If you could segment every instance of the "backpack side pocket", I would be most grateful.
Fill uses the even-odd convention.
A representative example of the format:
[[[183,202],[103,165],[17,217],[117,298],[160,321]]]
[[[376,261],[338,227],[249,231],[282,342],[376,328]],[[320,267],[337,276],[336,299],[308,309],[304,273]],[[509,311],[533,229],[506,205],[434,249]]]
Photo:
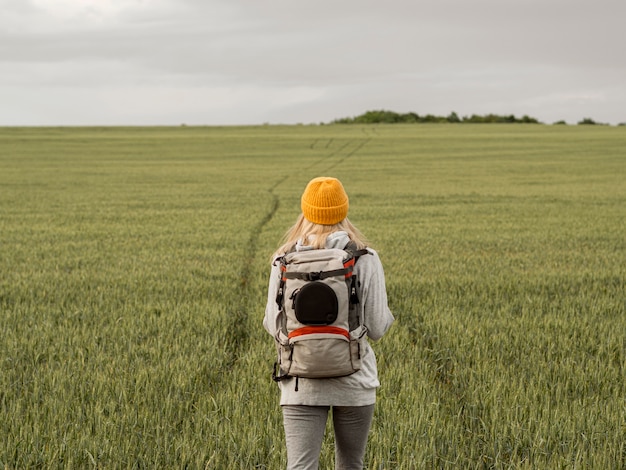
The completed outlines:
[[[277,359],[274,366],[274,370],[272,376],[273,380],[277,382],[290,377],[290,373],[293,361],[293,346],[289,343],[289,339],[283,332],[279,331],[276,335],[275,338],[277,353]]]

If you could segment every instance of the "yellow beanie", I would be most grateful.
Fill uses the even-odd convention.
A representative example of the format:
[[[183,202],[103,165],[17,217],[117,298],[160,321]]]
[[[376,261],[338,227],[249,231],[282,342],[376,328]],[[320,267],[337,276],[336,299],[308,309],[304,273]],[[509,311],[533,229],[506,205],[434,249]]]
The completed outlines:
[[[341,182],[338,179],[330,177],[318,177],[310,181],[306,187],[301,199],[301,207],[304,217],[311,222],[323,225],[333,225],[342,221],[348,215],[349,200]]]

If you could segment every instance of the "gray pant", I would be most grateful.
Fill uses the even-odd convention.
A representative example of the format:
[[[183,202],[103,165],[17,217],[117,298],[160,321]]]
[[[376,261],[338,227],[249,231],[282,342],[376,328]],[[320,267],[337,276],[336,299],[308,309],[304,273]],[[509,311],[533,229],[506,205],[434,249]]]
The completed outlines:
[[[317,470],[328,414],[330,407],[326,406],[282,405],[288,462],[287,469],[292,470],[298,469]],[[335,469],[362,469],[368,435],[374,411],[374,405],[355,407],[332,407],[332,414],[335,439]]]

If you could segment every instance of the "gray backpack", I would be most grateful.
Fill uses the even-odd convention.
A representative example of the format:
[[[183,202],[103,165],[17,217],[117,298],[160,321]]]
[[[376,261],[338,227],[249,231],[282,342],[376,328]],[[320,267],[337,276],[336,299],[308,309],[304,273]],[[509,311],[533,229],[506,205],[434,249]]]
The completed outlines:
[[[279,310],[276,335],[277,359],[274,367],[273,380],[279,381],[289,377],[326,378],[350,375],[361,368],[361,350],[367,331],[357,313],[356,305],[359,301],[357,292],[358,282],[352,270],[359,256],[370,253],[365,249],[357,250],[352,242],[344,249],[318,249],[288,253],[277,260],[281,268],[281,279],[276,300]]]

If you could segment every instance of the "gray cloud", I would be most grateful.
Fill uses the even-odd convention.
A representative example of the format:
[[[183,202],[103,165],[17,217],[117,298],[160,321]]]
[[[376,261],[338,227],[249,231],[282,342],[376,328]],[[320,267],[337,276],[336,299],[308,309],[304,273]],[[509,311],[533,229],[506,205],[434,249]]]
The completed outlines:
[[[573,122],[586,116],[613,123],[624,121],[626,65],[620,58],[626,38],[621,22],[626,12],[625,2],[610,0],[487,0],[389,1],[296,2],[284,0],[257,2],[143,0],[94,1],[59,0],[66,8],[53,10],[51,0],[0,0],[0,75],[0,124],[135,124],[294,122],[319,122],[378,108],[441,114],[455,110],[461,114],[490,112],[529,114],[547,122],[563,118]]]

